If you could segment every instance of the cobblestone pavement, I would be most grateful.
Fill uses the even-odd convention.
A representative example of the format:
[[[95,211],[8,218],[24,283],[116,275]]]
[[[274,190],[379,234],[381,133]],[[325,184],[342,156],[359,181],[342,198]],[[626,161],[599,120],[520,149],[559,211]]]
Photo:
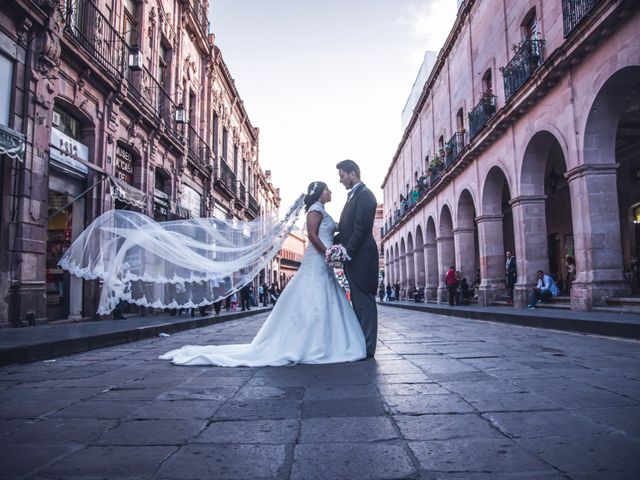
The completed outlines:
[[[211,479],[243,478],[344,479],[404,478],[447,479],[636,479],[640,468],[640,343],[484,322],[381,307],[377,358],[348,364],[265,368],[177,367],[156,358],[159,354],[184,344],[244,343],[250,341],[267,314],[199,329],[38,363],[0,368],[0,477],[5,478],[112,478]]]

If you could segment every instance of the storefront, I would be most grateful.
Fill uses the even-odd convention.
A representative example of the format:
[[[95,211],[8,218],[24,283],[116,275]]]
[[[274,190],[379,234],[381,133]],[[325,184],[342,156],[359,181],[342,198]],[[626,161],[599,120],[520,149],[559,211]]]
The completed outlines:
[[[48,188],[48,210],[46,260],[46,288],[47,320],[52,321],[63,319],[81,319],[82,312],[83,281],[58,267],[58,262],[73,241],[85,228],[85,199],[82,193],[87,189],[88,167],[75,158],[89,162],[89,148],[80,141],[81,137],[80,122],[64,111],[54,108],[53,123],[50,145]]]
[[[171,208],[170,207],[170,180],[168,176],[163,175],[158,168],[155,172],[155,179],[153,197],[153,217],[155,221],[160,222],[168,221]]]
[[[127,150],[122,145],[117,144],[116,149],[114,175],[110,177],[111,194],[114,200],[114,208],[124,210],[134,210],[143,213],[147,213],[147,198],[145,193],[134,186],[134,176],[136,164],[139,162],[131,151]]]

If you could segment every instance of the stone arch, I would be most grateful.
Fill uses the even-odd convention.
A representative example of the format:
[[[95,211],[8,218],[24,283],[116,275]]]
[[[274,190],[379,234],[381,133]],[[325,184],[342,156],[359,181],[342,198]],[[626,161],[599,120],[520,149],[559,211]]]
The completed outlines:
[[[394,261],[393,265],[394,275],[394,284],[396,283],[400,283],[401,281],[400,274],[400,270],[399,261],[400,263],[399,254],[399,245],[397,240],[394,247]]]
[[[585,267],[577,269],[575,287],[572,291],[572,307],[580,309],[589,309],[594,305],[603,304],[605,297],[628,294],[632,286],[625,278],[624,272],[634,267],[638,272],[637,264],[632,262],[633,253],[640,253],[640,246],[636,244],[636,238],[640,233],[631,220],[631,208],[640,201],[640,193],[633,173],[640,171],[640,160],[636,157],[640,143],[640,136],[637,132],[640,125],[640,64],[621,67],[607,78],[596,93],[587,117],[584,130],[583,164],[570,170],[567,175],[572,190],[579,199],[574,201],[575,263]],[[640,286],[634,285],[639,292]]]
[[[476,269],[479,268],[479,255],[477,230],[475,221],[476,211],[474,200],[471,193],[468,189],[464,189],[460,194],[458,201],[458,206],[456,218],[456,227],[454,230],[454,241],[456,257],[455,262],[457,269],[461,271],[462,276],[467,278],[468,282],[471,283],[476,275]]]
[[[425,259],[426,283],[426,300],[437,300],[437,295],[439,272],[437,250],[436,232],[435,221],[433,217],[429,216],[427,220],[425,231],[425,241],[424,245]]]
[[[406,257],[407,279],[407,289],[415,288],[415,276],[414,253],[414,244],[412,232],[408,232],[407,239],[407,252]]]
[[[450,207],[446,204],[441,207],[439,218],[439,225],[437,241],[437,250],[439,270],[438,303],[445,303],[447,296],[446,286],[444,282],[444,277],[446,272],[450,266],[455,264],[455,250],[453,234],[453,222]]]
[[[503,169],[496,165],[487,172],[482,190],[482,214],[476,218],[478,229],[481,277],[479,301],[480,305],[490,305],[496,297],[502,296],[505,292],[504,259],[505,248],[515,252],[513,225],[513,220],[510,202],[511,198],[511,188]]]
[[[516,256],[518,277],[514,298],[516,307],[526,305],[529,286],[534,280],[536,270],[542,270],[550,274],[555,278],[561,290],[570,291],[565,264],[565,254],[574,259],[571,197],[566,176],[567,169],[566,144],[551,131],[542,130],[535,133],[530,139],[524,151],[520,177],[520,195],[511,201],[514,214],[514,227],[516,231]]]

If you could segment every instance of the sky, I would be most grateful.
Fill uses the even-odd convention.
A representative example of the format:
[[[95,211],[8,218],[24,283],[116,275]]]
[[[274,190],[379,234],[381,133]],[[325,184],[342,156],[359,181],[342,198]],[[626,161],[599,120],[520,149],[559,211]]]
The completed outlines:
[[[333,193],[333,200],[325,207],[336,220],[346,200],[347,192],[339,182],[335,164],[348,157],[359,164],[363,181],[374,193],[379,203],[383,202],[381,185],[402,136],[401,113],[421,64],[426,50],[439,52],[455,20],[457,0],[210,0],[209,16],[216,43],[222,52],[253,126],[260,128],[260,164],[264,170],[271,170],[274,186],[281,188],[281,213],[315,180],[325,181]]]

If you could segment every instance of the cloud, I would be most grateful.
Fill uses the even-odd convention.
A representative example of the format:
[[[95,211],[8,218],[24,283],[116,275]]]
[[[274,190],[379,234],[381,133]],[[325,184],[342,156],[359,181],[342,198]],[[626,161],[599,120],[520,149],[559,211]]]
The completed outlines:
[[[421,2],[412,2],[405,6],[398,19],[398,23],[408,28],[409,34],[416,42],[408,48],[409,60],[420,64],[426,50],[438,52],[442,47],[454,23],[457,12],[457,0],[428,0]]]

